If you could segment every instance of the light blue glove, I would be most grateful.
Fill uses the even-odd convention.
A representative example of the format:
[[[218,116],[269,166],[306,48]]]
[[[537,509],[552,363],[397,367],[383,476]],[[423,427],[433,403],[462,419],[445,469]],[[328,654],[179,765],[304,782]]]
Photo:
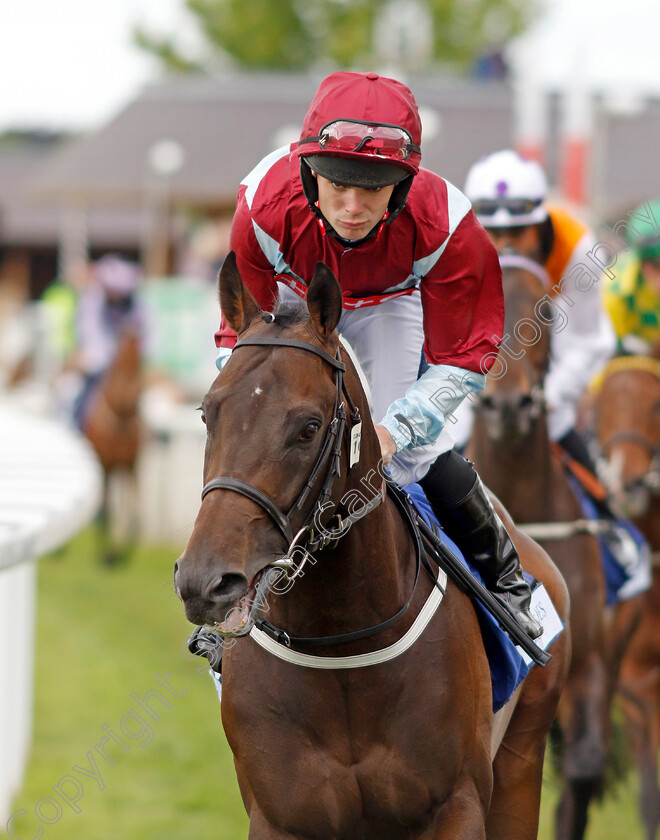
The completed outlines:
[[[224,347],[219,347],[217,355],[215,362],[217,369],[221,371],[232,353],[232,348]]]
[[[449,365],[431,365],[427,371],[407,390],[405,395],[391,404],[381,423],[390,433],[397,447],[397,451],[409,450],[417,446],[433,443],[439,436],[445,424],[446,418],[456,410],[467,394],[482,390],[486,383],[486,375]]]

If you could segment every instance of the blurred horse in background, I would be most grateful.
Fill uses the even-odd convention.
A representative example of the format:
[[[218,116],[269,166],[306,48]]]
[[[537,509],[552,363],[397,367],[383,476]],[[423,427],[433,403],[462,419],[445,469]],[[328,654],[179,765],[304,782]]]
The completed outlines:
[[[142,388],[140,336],[136,327],[128,325],[122,330],[113,362],[90,394],[86,403],[82,420],[82,430],[98,455],[104,474],[104,491],[100,517],[101,550],[103,561],[111,565],[126,558],[137,535],[137,482],[136,467],[140,446],[139,400]]]
[[[625,606],[626,617],[613,618],[606,608],[606,585],[598,541],[585,517],[564,465],[548,435],[543,383],[550,359],[550,328],[553,322],[552,305],[543,301],[549,285],[543,268],[527,258],[512,255],[501,258],[506,312],[505,335],[509,335],[508,353],[501,352],[488,378],[487,388],[476,397],[474,428],[466,453],[490,489],[498,496],[520,529],[543,545],[564,576],[571,599],[570,623],[573,649],[569,677],[558,708],[559,757],[563,786],[556,816],[556,840],[581,840],[586,832],[589,804],[603,789],[610,730],[610,712],[621,654],[632,631],[634,607]]]
[[[609,487],[614,504],[623,516],[631,518],[647,539],[653,553],[653,584],[645,599],[640,623],[625,654],[621,665],[619,691],[641,779],[640,810],[645,829],[646,840],[655,840],[660,822],[660,790],[658,786],[658,751],[660,747],[660,362],[646,357],[623,357],[612,360],[594,386],[594,413],[597,439],[605,461],[603,478]]]

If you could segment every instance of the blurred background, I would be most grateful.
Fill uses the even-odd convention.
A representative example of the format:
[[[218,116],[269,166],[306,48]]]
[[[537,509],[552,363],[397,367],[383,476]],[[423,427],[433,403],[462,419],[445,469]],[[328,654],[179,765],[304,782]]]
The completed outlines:
[[[660,195],[660,53],[656,46],[660,7],[651,0],[358,0],[252,0],[20,0],[5,0],[0,9],[0,418],[7,442],[0,460],[0,618],[0,820],[19,813],[9,836],[85,838],[186,838],[201,829],[221,838],[245,837],[246,827],[212,688],[180,651],[189,629],[170,586],[172,563],[185,544],[198,506],[204,438],[196,407],[215,375],[213,333],[220,321],[215,278],[226,254],[238,183],[265,153],[297,138],[304,112],[321,78],[336,69],[374,70],[406,81],[416,95],[423,121],[423,163],[462,188],[469,167],[480,155],[512,146],[544,164],[556,199],[596,228],[620,218],[642,200]],[[130,452],[105,458],[80,432],[81,393],[117,358],[88,359],[81,313],[92,310],[99,287],[107,294],[115,324],[133,323],[140,378],[127,347],[121,374],[137,386],[129,413],[135,440]],[[102,785],[88,776],[82,794],[69,779],[72,765],[87,767],[86,753],[136,706],[134,697],[158,687],[153,673],[170,674],[179,695],[158,688],[165,701],[150,738],[145,729]],[[626,778],[622,800],[610,799],[589,837],[605,839],[640,830],[632,806],[636,779]],[[107,475],[119,479],[106,494]]]

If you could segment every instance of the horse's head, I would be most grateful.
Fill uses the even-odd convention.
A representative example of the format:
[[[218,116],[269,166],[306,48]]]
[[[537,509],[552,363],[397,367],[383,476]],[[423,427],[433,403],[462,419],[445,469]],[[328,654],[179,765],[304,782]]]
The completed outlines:
[[[378,444],[358,377],[346,354],[341,352],[336,329],[343,307],[338,283],[326,265],[318,264],[307,293],[306,306],[280,305],[273,314],[263,312],[241,279],[232,253],[223,264],[219,280],[221,307],[227,322],[239,334],[236,349],[202,401],[202,418],[207,428],[202,503],[189,543],[175,566],[175,588],[183,602],[190,622],[213,625],[220,634],[241,635],[248,630],[257,588],[266,570],[278,564],[294,542],[305,544],[311,523],[327,522],[326,509],[334,510],[348,484],[358,481],[358,467],[347,476],[349,442],[352,427],[357,432],[358,412],[364,422],[362,463],[377,460]]]
[[[595,412],[597,437],[606,460],[603,473],[616,505],[624,515],[635,518],[644,515],[647,511],[652,495],[660,492],[660,363],[653,359],[642,357],[621,357],[611,361],[599,378],[599,382],[595,387]]]
[[[526,439],[543,410],[543,397],[542,384],[549,363],[550,349],[549,326],[553,323],[552,308],[547,299],[547,279],[543,268],[530,260],[516,255],[508,255],[501,258],[506,317],[500,352],[488,378],[487,387],[477,398],[477,412],[483,421],[487,435],[494,441]]]

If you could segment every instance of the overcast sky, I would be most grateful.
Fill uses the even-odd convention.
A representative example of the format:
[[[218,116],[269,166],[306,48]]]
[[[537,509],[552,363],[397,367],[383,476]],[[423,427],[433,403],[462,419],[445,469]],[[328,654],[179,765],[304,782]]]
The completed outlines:
[[[0,131],[11,125],[90,128],[101,124],[127,103],[144,84],[157,76],[156,63],[131,45],[131,29],[135,23],[142,22],[165,31],[173,30],[182,19],[183,0],[0,0]]]
[[[182,11],[184,0],[0,0],[0,131],[12,126],[38,126],[89,129],[103,124],[135,96],[142,86],[157,77],[157,64],[131,46],[130,30],[138,20],[165,32],[180,28],[186,17]],[[635,87],[660,93],[660,50],[657,45],[660,29],[660,1],[652,0],[545,0],[549,12],[532,34],[534,48],[529,51],[538,72],[553,83],[563,83],[578,71],[596,86],[606,85],[620,92]]]

